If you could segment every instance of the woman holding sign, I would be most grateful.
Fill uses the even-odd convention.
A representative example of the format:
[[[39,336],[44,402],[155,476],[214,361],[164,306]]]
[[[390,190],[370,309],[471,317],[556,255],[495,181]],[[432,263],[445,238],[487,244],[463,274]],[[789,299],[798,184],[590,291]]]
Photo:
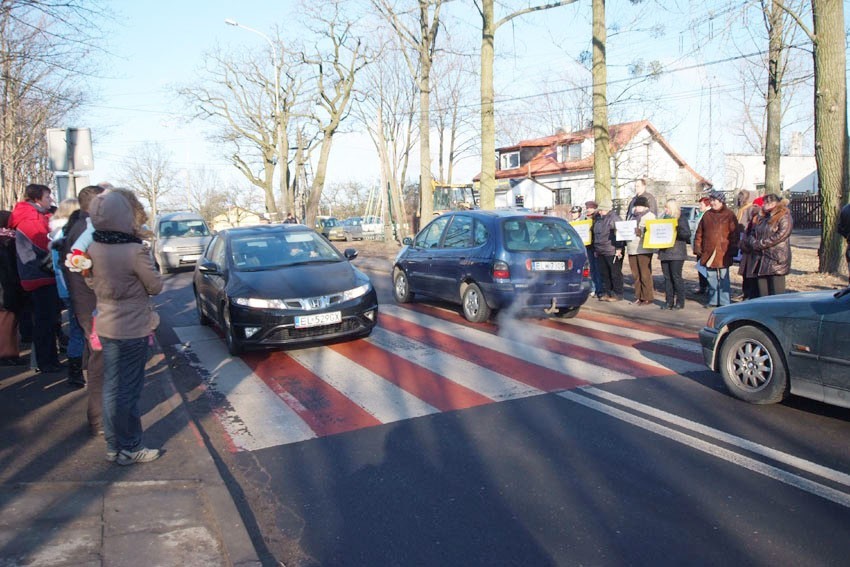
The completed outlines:
[[[665,295],[666,301],[661,309],[683,309],[685,304],[685,292],[682,274],[684,262],[688,258],[687,245],[691,238],[691,232],[687,219],[682,219],[680,206],[675,199],[668,199],[661,219],[677,219],[675,241],[672,247],[660,249],[658,255],[661,265],[665,283]]]
[[[628,219],[638,221],[635,230],[635,238],[627,242],[627,250],[630,268],[634,279],[635,299],[632,304],[643,306],[652,304],[654,299],[654,291],[651,264],[654,250],[643,247],[643,240],[646,222],[656,218],[649,208],[649,200],[641,194],[633,200],[634,204],[632,212]]]

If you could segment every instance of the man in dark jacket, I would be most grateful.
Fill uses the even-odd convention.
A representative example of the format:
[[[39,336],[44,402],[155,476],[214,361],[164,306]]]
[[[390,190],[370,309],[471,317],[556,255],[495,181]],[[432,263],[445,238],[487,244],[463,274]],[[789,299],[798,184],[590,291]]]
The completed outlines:
[[[846,242],[845,253],[845,257],[849,273],[850,271],[850,204],[846,204],[842,208],[840,212],[837,228],[836,229],[839,235],[845,238]]]
[[[87,375],[87,417],[90,433],[95,436],[102,432],[102,411],[103,403],[102,394],[104,369],[102,351],[93,349],[90,343],[90,337],[92,333],[93,315],[96,305],[96,296],[79,272],[72,272],[64,266],[64,273],[70,296],[74,314],[83,330],[86,341],[83,359],[83,365]],[[86,231],[89,221],[89,206],[94,198],[105,190],[99,186],[88,186],[79,191],[78,198],[80,209],[72,214],[68,221],[64,248],[59,251],[64,263],[64,259],[82,233]]]
[[[18,270],[23,289],[31,293],[32,307],[33,345],[35,349],[36,363],[40,372],[58,372],[63,369],[59,362],[56,340],[56,329],[59,321],[60,305],[54,275],[43,267],[52,258],[48,252],[49,238],[49,210],[52,204],[51,191],[46,185],[30,184],[25,188],[25,200],[16,204],[9,221],[9,227],[16,230],[16,246]]]
[[[622,220],[618,215],[611,210],[611,202],[598,202],[597,217],[592,229],[593,237],[593,248],[597,258],[597,264],[602,285],[601,293],[598,297],[600,301],[607,301],[611,302],[623,300],[623,277],[622,273],[623,255],[623,243],[616,241],[615,233],[615,223]]]
[[[713,192],[709,195],[710,207],[703,215],[698,225],[693,247],[702,265],[706,268],[709,292],[706,308],[727,305],[731,303],[730,292],[729,268],[733,263],[733,258],[737,250],[739,237],[737,217],[725,204],[725,195],[720,192]]]

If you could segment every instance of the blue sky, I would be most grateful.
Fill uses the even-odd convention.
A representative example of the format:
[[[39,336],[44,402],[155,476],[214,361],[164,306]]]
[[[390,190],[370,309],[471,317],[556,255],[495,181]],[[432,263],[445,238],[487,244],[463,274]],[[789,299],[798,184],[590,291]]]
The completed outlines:
[[[227,17],[267,33],[278,23],[286,35],[298,33],[294,13],[298,0],[185,0],[134,2],[127,0],[113,2],[116,20],[100,73],[106,77],[88,83],[97,93],[97,102],[81,116],[77,126],[93,129],[95,169],[90,181],[118,180],[122,162],[133,149],[144,142],[158,142],[171,151],[173,164],[179,169],[204,167],[218,171],[224,179],[242,179],[203,138],[204,123],[187,123],[182,119],[183,107],[173,94],[173,86],[196,76],[205,52],[217,45],[262,50],[268,47],[260,36],[223,24]],[[737,111],[727,97],[737,89],[730,64],[699,67],[698,63],[722,59],[731,53],[717,41],[722,30],[721,19],[710,23],[709,9],[730,5],[725,1],[672,0],[679,12],[661,11],[658,3],[643,2],[650,15],[639,20],[640,33],[612,35],[609,40],[609,81],[623,76],[630,61],[659,59],[667,68],[686,69],[664,76],[646,90],[659,100],[651,118],[681,155],[702,174],[722,184],[722,152],[736,149],[724,129]],[[496,72],[498,93],[509,98],[569,87],[563,77],[577,69],[573,58],[589,45],[588,2],[581,0],[576,4],[519,19],[498,31]],[[348,133],[335,143],[329,174],[330,183],[350,178],[373,179],[378,175],[375,154],[367,137]],[[609,1],[609,25],[619,23],[627,30],[640,11],[624,0]],[[479,40],[478,22],[471,12],[460,14],[463,3],[449,3],[453,13],[466,22],[456,28],[469,36],[473,45]],[[625,121],[647,118],[646,104],[624,106],[621,115]],[[471,177],[479,170],[476,158],[459,165],[458,178]],[[652,32],[663,27],[663,36]]]

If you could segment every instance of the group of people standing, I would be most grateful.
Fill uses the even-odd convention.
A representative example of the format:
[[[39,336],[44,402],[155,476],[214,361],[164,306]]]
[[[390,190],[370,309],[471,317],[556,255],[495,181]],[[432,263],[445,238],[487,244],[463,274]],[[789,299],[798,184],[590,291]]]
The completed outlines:
[[[623,300],[624,286],[622,266],[627,256],[634,282],[635,306],[653,305],[655,297],[652,273],[652,259],[657,252],[664,278],[665,298],[662,309],[684,309],[686,292],[683,274],[684,263],[690,256],[688,247],[691,243],[700,279],[700,294],[706,295],[705,308],[731,304],[730,270],[736,260],[740,261],[738,272],[744,279],[742,300],[785,292],[785,276],[790,272],[791,256],[790,239],[793,223],[787,204],[780,196],[771,193],[753,200],[749,191],[739,191],[737,215],[728,207],[723,192],[713,192],[699,200],[701,210],[696,230],[693,236],[687,219],[682,218],[681,207],[675,199],[667,199],[659,216],[656,198],[646,190],[646,180],[640,179],[635,183],[635,195],[628,204],[624,219],[612,210],[611,202],[586,201],[584,215],[580,207],[572,207],[571,220],[591,219],[591,242],[587,248],[594,294],[600,301],[616,302]],[[677,219],[673,246],[664,248],[649,248],[644,245],[647,222],[656,219]],[[634,238],[617,240],[616,223],[624,220],[635,221]],[[848,233],[850,233],[850,209],[848,209]]]
[[[159,320],[149,297],[160,292],[163,285],[147,245],[142,240],[151,236],[145,227],[146,212],[133,191],[106,186],[88,186],[81,190],[76,199],[67,199],[54,207],[50,187],[33,183],[25,188],[25,200],[17,203],[12,212],[0,210],[0,358],[6,364],[20,364],[20,342],[31,342],[37,373],[56,373],[68,369],[68,385],[87,388],[87,420],[91,434],[106,439],[106,460],[124,465],[155,460],[163,452],[143,446],[139,402],[144,381],[147,350]],[[69,335],[66,348],[68,366],[60,364],[57,341],[62,332],[60,322],[63,305],[67,310]],[[84,269],[78,269],[74,258],[85,257]]]

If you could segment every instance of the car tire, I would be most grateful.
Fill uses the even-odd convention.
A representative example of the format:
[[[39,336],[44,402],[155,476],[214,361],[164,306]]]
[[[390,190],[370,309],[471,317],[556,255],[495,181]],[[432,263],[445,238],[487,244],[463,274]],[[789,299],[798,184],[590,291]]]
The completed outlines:
[[[400,269],[396,269],[395,275],[393,279],[393,293],[397,303],[410,303],[413,299],[413,294],[410,290],[409,281],[405,272]]]
[[[482,323],[489,320],[491,311],[479,287],[475,284],[470,284],[463,290],[462,301],[462,308],[464,316],[468,321],[475,323]]]
[[[718,362],[719,369],[727,388],[735,397],[754,404],[768,404],[780,402],[788,395],[789,388],[787,370],[784,360],[772,336],[758,328],[751,326],[744,326],[733,331],[724,341],[720,351]]]
[[[227,304],[223,304],[221,310],[221,327],[225,340],[228,351],[231,355],[236,356],[242,353],[244,349],[240,341],[235,337],[230,316],[229,307]]]
[[[202,308],[200,298],[196,289],[195,291],[195,298],[199,324],[202,326],[211,326],[212,321],[204,312]]]

